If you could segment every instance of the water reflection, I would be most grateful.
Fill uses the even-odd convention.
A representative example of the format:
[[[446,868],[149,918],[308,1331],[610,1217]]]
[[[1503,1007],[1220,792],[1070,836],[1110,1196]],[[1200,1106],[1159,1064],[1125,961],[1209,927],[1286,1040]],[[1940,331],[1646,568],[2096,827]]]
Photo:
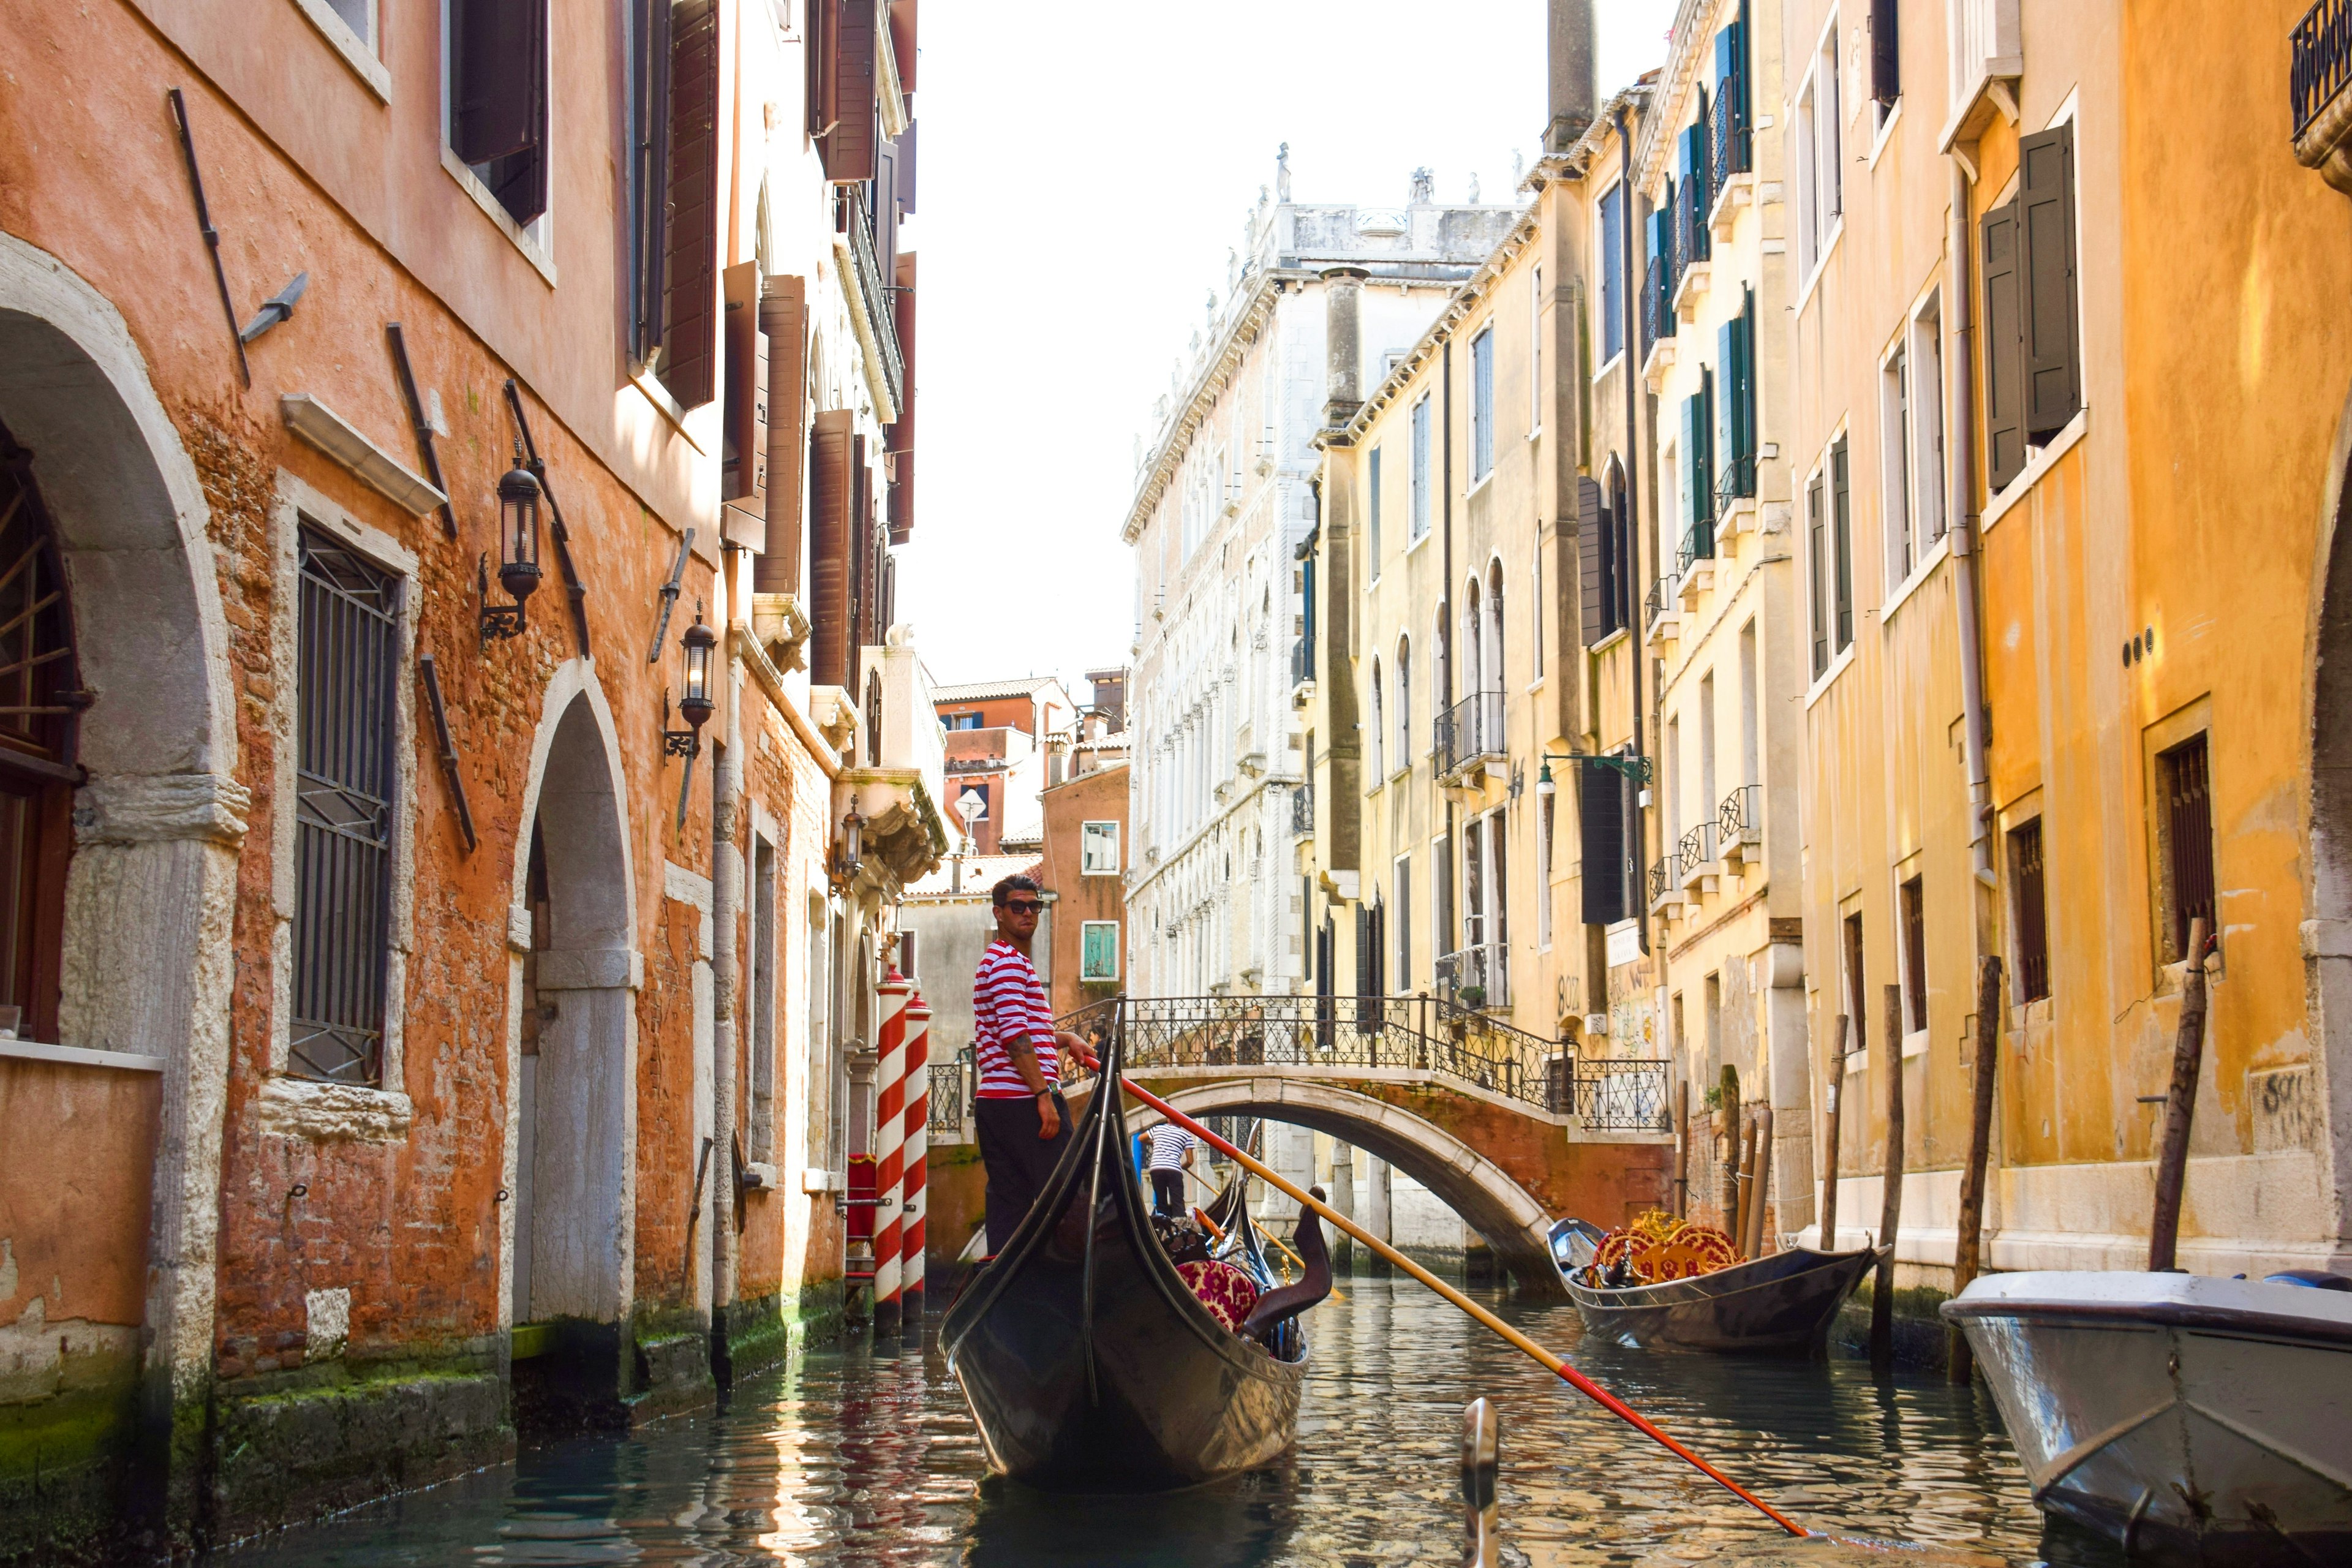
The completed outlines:
[[[976,1434],[935,1349],[894,1354],[853,1348],[818,1352],[791,1374],[742,1390],[728,1414],[532,1452],[518,1466],[387,1502],[248,1549],[229,1561],[322,1565],[671,1563],[1227,1565],[1429,1563],[1454,1561],[1460,1529],[1453,1447],[1463,1402],[1483,1392],[1502,1409],[1506,1541],[1520,1562],[1570,1565],[1628,1563],[1769,1538],[1751,1513],[1409,1282],[1357,1278],[1314,1314],[1315,1352],[1297,1447],[1281,1467],[1171,1498],[1051,1499],[986,1478]],[[2110,1568],[2117,1560],[2098,1542],[2045,1533],[1988,1397],[1921,1377],[1874,1381],[1862,1363],[1740,1362],[1579,1344],[1573,1310],[1496,1301],[1498,1309],[1769,1500],[1816,1529],[1970,1548],[2008,1563]]]

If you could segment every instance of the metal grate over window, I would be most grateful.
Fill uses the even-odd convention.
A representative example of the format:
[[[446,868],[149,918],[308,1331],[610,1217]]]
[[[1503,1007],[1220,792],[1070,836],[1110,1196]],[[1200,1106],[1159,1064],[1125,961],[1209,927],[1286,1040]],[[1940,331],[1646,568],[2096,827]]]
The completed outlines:
[[[2017,970],[2014,996],[2021,1003],[2044,999],[2050,995],[2049,962],[2042,819],[2038,817],[2011,831],[2009,837],[2015,910]]]
[[[2215,881],[2207,736],[2200,734],[2160,754],[2158,760],[2165,817],[2164,825],[2168,879],[2165,963],[2177,962],[2188,956],[2190,921],[2203,918],[2210,932],[2215,926]]]
[[[401,582],[307,526],[300,531],[297,879],[289,1070],[302,1076],[357,1085],[381,1081],[388,943],[394,705]]]

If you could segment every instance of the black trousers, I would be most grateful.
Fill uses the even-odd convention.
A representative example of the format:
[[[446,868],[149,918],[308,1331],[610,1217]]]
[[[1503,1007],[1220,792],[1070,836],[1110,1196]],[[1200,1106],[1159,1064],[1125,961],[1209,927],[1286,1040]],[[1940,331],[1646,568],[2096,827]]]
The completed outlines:
[[[992,1258],[1003,1249],[1035,1202],[1071,1138],[1070,1112],[1057,1089],[1053,1096],[1061,1124],[1054,1139],[1040,1139],[1041,1120],[1035,1098],[977,1099],[974,1102],[975,1130],[986,1175],[986,1215],[987,1251]]]
[[[1150,1173],[1154,1196],[1154,1213],[1172,1217],[1181,1217],[1185,1214],[1184,1194],[1184,1175],[1181,1170],[1153,1169]]]

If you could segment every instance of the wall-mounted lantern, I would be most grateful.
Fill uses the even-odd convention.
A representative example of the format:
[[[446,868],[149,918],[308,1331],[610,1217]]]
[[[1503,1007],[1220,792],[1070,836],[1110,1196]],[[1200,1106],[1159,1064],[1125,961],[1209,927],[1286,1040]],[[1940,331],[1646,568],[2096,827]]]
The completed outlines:
[[[828,871],[831,879],[836,885],[845,886],[854,880],[861,866],[863,852],[862,834],[865,820],[853,805],[842,820],[840,830],[828,858]]]
[[[1555,795],[1557,788],[1549,765],[1552,761],[1599,765],[1617,772],[1637,785],[1648,784],[1653,776],[1652,763],[1646,756],[1570,752],[1544,754],[1541,758],[1536,788],[1538,797],[1549,798]]]
[[[680,731],[668,729],[669,700],[665,692],[665,754],[691,758],[698,754],[700,731],[715,711],[710,685],[711,653],[717,643],[716,634],[702,619],[701,605],[698,601],[696,619],[680,638],[685,656],[684,689],[677,703],[677,710],[689,727]]]
[[[497,578],[511,602],[503,605],[490,603],[486,552],[478,565],[478,591],[480,600],[480,638],[485,649],[490,641],[515,637],[525,629],[527,601],[541,581],[540,548],[542,489],[534,475],[524,468],[520,444],[516,442],[515,465],[498,482],[502,562]]]

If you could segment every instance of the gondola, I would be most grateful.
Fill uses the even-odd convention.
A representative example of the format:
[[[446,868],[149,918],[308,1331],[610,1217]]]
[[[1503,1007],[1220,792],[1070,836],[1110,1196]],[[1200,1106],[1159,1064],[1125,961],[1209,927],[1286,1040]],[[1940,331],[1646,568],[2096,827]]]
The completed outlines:
[[[992,1470],[1049,1491],[1144,1492],[1194,1485],[1268,1463],[1293,1442],[1308,1354],[1297,1314],[1329,1292],[1330,1268],[1320,1226],[1305,1213],[1293,1244],[1307,1265],[1305,1279],[1275,1287],[1239,1197],[1215,1256],[1247,1273],[1261,1292],[1236,1332],[1193,1295],[1154,1226],[1134,1168],[1118,1089],[1120,1052],[1118,1041],[1045,1190],[996,1259],[983,1266],[945,1316],[941,1335],[948,1360],[971,1410]]]
[[[1798,1247],[1687,1279],[1621,1288],[1601,1285],[1590,1273],[1592,1252],[1603,1233],[1584,1220],[1568,1219],[1557,1222],[1550,1232],[1551,1256],[1589,1332],[1637,1348],[1753,1353],[1808,1354],[1822,1347],[1839,1308],[1882,1254],[1874,1247],[1834,1253]]]

